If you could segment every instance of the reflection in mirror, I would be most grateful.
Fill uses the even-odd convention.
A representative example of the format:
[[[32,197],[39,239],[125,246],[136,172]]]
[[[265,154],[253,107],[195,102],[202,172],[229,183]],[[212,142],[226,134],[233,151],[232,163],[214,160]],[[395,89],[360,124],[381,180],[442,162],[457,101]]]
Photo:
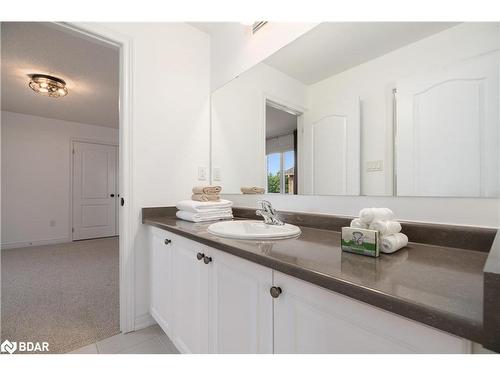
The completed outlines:
[[[212,95],[212,166],[220,171],[220,183],[227,194],[239,193],[242,186],[262,187],[267,193],[329,195],[369,195],[499,197],[500,176],[499,133],[500,28],[498,23],[402,23],[322,23],[216,91]]]
[[[266,193],[297,194],[298,178],[296,161],[297,149],[297,118],[299,114],[295,113],[291,110],[287,110],[268,101],[266,104],[266,147],[267,169],[267,180]]]

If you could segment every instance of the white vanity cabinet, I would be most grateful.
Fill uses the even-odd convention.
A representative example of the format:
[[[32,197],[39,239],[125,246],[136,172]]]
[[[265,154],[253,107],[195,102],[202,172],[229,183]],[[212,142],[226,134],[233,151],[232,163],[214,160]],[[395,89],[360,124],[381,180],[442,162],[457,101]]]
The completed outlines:
[[[208,353],[208,347],[208,292],[208,268],[203,262],[201,255],[204,251],[204,246],[179,236],[173,236],[170,250],[172,254],[172,281],[171,285],[172,291],[172,328],[171,337],[181,353]]]
[[[209,303],[209,353],[273,353],[273,299],[268,292],[272,284],[272,270],[254,263],[215,249],[210,249],[210,255],[213,260],[210,264],[209,277],[210,298]]]
[[[197,249],[201,251],[202,245],[166,231],[152,227],[151,235],[150,269],[151,279],[150,312],[152,316],[173,341],[179,350],[184,353],[208,353],[208,337],[207,316],[206,312],[208,303],[207,289],[208,275],[207,270],[196,257]]]
[[[151,228],[151,314],[182,353],[470,353],[470,341],[432,328],[271,269],[157,228]],[[273,287],[274,297],[269,291]]]
[[[272,314],[273,302],[268,290],[272,285],[272,270],[251,262],[156,228],[151,228],[151,314],[182,353],[272,353]]]
[[[171,334],[172,311],[171,307],[172,295],[172,253],[168,247],[171,242],[171,237],[166,231],[151,227],[150,238],[150,313],[156,321],[167,334]]]
[[[344,353],[348,354],[381,353],[389,354],[406,353],[470,353],[469,341],[426,326],[314,285],[276,271],[274,271],[274,284],[280,287],[282,293],[274,301],[274,353]]]

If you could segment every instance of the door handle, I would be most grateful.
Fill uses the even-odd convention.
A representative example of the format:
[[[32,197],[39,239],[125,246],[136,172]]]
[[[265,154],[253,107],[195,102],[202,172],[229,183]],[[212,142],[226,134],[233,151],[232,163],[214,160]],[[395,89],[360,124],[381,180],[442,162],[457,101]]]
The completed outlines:
[[[110,197],[114,198],[115,196],[116,195],[112,193],[111,195],[110,193]]]
[[[272,286],[270,289],[270,293],[273,298],[278,298],[282,291],[281,287]]]
[[[121,206],[124,206],[125,202],[123,196],[121,199]]]
[[[197,255],[197,259],[200,260],[201,260],[206,256],[202,253],[198,252]]]
[[[212,258],[210,257],[204,256],[203,260],[205,264],[209,264],[212,260]]]

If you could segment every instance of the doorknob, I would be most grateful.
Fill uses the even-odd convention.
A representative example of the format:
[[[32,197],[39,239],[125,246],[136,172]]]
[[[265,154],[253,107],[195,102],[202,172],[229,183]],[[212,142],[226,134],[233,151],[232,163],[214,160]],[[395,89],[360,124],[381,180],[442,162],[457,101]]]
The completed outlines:
[[[111,195],[110,193],[110,197],[114,198],[115,196],[116,195],[112,193]]]
[[[201,260],[206,256],[202,253],[198,252],[197,255],[197,259],[200,260]]]
[[[212,258],[210,257],[204,256],[204,257],[203,259],[205,264],[209,264],[212,260]]]
[[[278,298],[281,293],[282,293],[282,289],[279,287],[274,286],[270,288],[270,293],[273,298]]]

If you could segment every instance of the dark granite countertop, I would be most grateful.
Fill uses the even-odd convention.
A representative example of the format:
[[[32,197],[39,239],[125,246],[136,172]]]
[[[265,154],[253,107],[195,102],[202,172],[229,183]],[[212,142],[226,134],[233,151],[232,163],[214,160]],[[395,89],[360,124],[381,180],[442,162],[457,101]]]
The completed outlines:
[[[483,332],[483,270],[488,254],[484,252],[431,245],[412,243],[406,248],[394,254],[373,258],[342,252],[340,248],[340,232],[301,226],[302,233],[298,238],[283,240],[262,242],[226,239],[209,234],[206,229],[210,223],[192,223],[180,220],[175,217],[174,211],[167,215],[152,214],[143,216],[143,223],[164,229],[207,245],[315,284],[383,309],[476,342],[482,342]]]

